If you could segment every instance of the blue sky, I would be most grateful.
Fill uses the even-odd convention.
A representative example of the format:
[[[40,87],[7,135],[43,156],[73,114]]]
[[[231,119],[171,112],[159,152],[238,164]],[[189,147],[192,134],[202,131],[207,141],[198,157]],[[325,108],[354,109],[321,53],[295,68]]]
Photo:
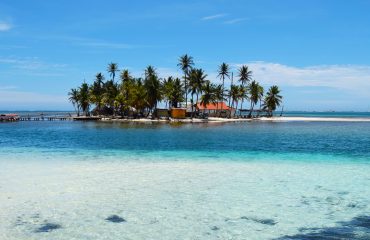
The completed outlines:
[[[1,0],[0,8],[0,110],[68,110],[72,108],[67,99],[69,89],[77,86],[85,79],[90,83],[98,71],[106,74],[106,65],[111,62],[117,62],[120,68],[127,68],[138,78],[148,64],[154,65],[162,77],[182,74],[176,66],[179,55],[187,53],[194,57],[196,66],[205,69],[212,81],[217,82],[217,66],[223,62],[229,63],[235,71],[242,64],[248,64],[254,73],[254,78],[267,88],[273,84],[279,85],[283,92],[285,110],[345,110],[370,111],[370,13],[370,1],[362,0],[347,1],[343,0],[308,1],[284,0],[280,1],[270,0],[247,1],[237,0],[173,1],[87,1]]]

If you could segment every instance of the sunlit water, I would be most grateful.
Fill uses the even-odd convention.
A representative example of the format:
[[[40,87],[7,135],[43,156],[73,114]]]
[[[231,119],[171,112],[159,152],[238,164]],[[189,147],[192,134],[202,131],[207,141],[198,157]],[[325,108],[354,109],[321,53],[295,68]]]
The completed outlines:
[[[251,122],[219,124],[186,124],[182,125],[75,122],[20,122],[0,124],[0,239],[240,239],[325,239],[332,236],[338,239],[370,239],[370,122],[289,122],[273,123]]]

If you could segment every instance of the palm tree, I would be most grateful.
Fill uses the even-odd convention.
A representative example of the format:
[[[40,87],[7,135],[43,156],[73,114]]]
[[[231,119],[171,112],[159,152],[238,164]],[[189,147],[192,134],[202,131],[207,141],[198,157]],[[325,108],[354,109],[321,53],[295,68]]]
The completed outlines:
[[[94,82],[90,88],[90,98],[91,102],[95,104],[97,112],[99,115],[101,112],[102,101],[104,90],[103,88],[104,84],[104,77],[102,73],[97,73],[95,77],[95,81]]]
[[[121,81],[120,90],[123,95],[125,99],[125,101],[128,101],[130,93],[130,91],[132,84],[133,79],[128,70],[126,69],[124,70],[122,70],[120,75]]]
[[[119,93],[117,84],[112,80],[108,80],[104,85],[104,90],[102,102],[109,108],[109,112],[110,110],[114,116],[116,112],[115,109],[115,101],[118,94]]]
[[[223,96],[225,91],[224,87],[224,83],[225,77],[226,77],[230,78],[229,73],[229,65],[225,63],[222,63],[219,67],[218,74],[218,78],[219,76],[222,81],[222,98],[224,98]],[[221,106],[221,111],[222,109],[222,104]]]
[[[72,104],[75,109],[77,116],[81,115],[80,114],[80,94],[78,89],[76,89],[72,88],[70,92],[68,93],[69,97],[69,100]]]
[[[202,104],[205,108],[209,103],[214,103],[217,101],[216,98],[215,92],[217,87],[214,83],[213,85],[209,80],[206,80],[204,85],[203,88],[203,93],[201,97],[201,106]]]
[[[260,97],[260,85],[254,79],[249,85],[250,103],[250,110],[249,117],[253,116],[252,115],[253,109],[255,105],[258,101]]]
[[[180,79],[178,78],[176,78],[173,82],[172,90],[170,96],[170,103],[172,107],[177,108],[179,103],[184,101],[184,93],[183,86]]]
[[[193,59],[194,58],[186,54],[181,56],[180,55],[179,61],[180,62],[176,65],[179,66],[184,73],[184,78],[185,96],[185,104],[187,104],[188,85],[187,79],[189,75],[189,72],[194,64]],[[187,107],[186,105],[185,107]]]
[[[223,103],[223,102],[225,99],[223,93],[223,88],[222,84],[220,84],[216,86],[214,94],[215,94],[215,98],[217,102],[216,109],[217,113],[218,112],[219,102]]]
[[[282,97],[283,98],[280,94],[280,88],[279,90],[278,86],[275,85],[270,87],[266,95],[264,102],[264,109],[266,109],[269,113],[270,116],[273,116],[273,111],[275,111],[277,107],[279,107],[282,101]]]
[[[170,106],[171,95],[173,90],[174,81],[172,76],[171,76],[166,79],[163,80],[162,86],[162,90],[163,100],[165,101],[166,107],[166,108]]]
[[[140,78],[133,80],[133,83],[131,93],[131,97],[129,101],[131,106],[135,109],[136,109],[137,112],[142,114],[145,108],[148,107],[149,107],[149,103],[147,99],[148,97],[147,91],[145,87]]]
[[[243,65],[239,68],[238,72],[239,70],[238,78],[239,76],[239,82],[241,82],[241,86],[243,87],[252,80],[252,71],[250,71],[248,67],[249,66]],[[242,98],[241,105],[241,110],[244,102],[244,98]]]
[[[208,80],[206,80],[204,85],[203,86],[203,93],[201,97],[201,101],[200,104],[205,107],[206,111],[207,109],[207,105],[210,103],[216,103],[216,96],[215,94],[217,86],[214,84],[210,83],[210,81]]]
[[[207,75],[204,73],[203,69],[191,69],[189,76],[189,92],[190,92],[192,96],[192,112],[194,112],[193,110],[193,106],[197,104],[198,103],[199,95],[202,91],[204,83],[206,80]],[[193,97],[195,93],[196,95],[196,102],[194,105]]]
[[[79,100],[82,112],[87,116],[89,115],[90,102],[89,95],[89,88],[88,84],[84,82],[80,87],[79,90]]]
[[[249,98],[248,93],[248,88],[245,86],[240,85],[239,88],[239,95],[240,95],[239,99],[241,100],[240,102],[241,104],[239,110],[239,116],[241,116],[241,113],[243,101],[244,99],[248,99]],[[238,106],[235,107],[238,108]]]
[[[148,66],[145,70],[145,74],[144,85],[146,90],[147,96],[147,98],[148,106],[151,113],[154,107],[155,110],[157,107],[157,103],[162,100],[161,89],[161,84],[157,74],[155,68],[151,66]]]
[[[118,113],[122,116],[123,116],[125,111],[124,112],[125,108],[125,107],[127,103],[125,97],[122,93],[123,92],[118,92],[118,93],[114,100],[114,107]]]
[[[116,72],[120,71],[118,69],[118,64],[116,63],[111,62],[113,63],[108,64],[107,70],[111,77],[114,82],[114,80]]]
[[[264,90],[263,86],[259,85],[258,88],[258,96],[260,104],[260,111],[261,109],[262,103],[262,99],[264,94]]]
[[[230,96],[232,100],[232,106],[231,104],[232,109],[234,107],[234,103],[236,103],[236,106],[238,106],[238,102],[241,97],[241,87],[242,89],[241,85],[240,87],[236,85],[232,85],[230,91]],[[234,113],[234,117],[236,112],[236,110]]]
[[[149,65],[149,67],[148,65],[144,72],[145,76],[145,78],[148,78],[152,76],[157,75],[156,70],[153,66]]]

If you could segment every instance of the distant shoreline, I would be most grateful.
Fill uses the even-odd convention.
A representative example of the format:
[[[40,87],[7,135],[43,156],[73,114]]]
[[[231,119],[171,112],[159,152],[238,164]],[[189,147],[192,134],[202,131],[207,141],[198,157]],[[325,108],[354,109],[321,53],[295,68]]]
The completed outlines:
[[[68,115],[64,114],[58,114],[58,112],[52,112],[55,114],[48,114],[46,111],[44,114],[40,114],[40,112],[36,112],[39,114],[20,114],[18,113],[20,118],[19,121],[53,121],[64,120],[89,121],[114,122],[122,122],[145,123],[216,123],[239,122],[370,122],[370,115],[366,115],[362,116],[361,115],[355,116],[338,115],[330,116],[331,115],[317,116],[308,114],[308,116],[289,116],[289,112],[285,114],[285,116],[262,117],[246,118],[242,118],[237,116],[234,118],[229,118],[209,117],[205,119],[199,118],[185,118],[181,119],[167,118],[157,118],[153,119],[149,118],[119,118],[119,116],[114,117],[112,116],[94,116],[86,117],[82,116],[78,117],[69,113]]]
[[[370,122],[370,118],[355,118],[333,117],[272,117],[270,118],[264,117],[249,119],[251,118],[221,118],[211,117],[207,119],[196,119],[198,118],[190,119],[131,119],[119,119],[103,118],[98,121],[107,122],[124,122],[147,123],[204,123],[219,123],[242,122]]]

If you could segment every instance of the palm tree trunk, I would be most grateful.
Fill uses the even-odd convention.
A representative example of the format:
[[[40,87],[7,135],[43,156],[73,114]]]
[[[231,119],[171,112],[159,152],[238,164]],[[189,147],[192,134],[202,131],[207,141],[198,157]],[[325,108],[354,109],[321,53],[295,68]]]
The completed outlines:
[[[198,101],[198,97],[199,93],[197,93],[196,100],[195,106],[196,105],[197,106]]]
[[[222,93],[222,103],[223,103],[224,97],[224,75],[222,78],[223,82]],[[223,109],[223,104],[221,106],[221,113]]]
[[[240,110],[239,114],[241,117],[241,112],[244,100],[244,98],[242,98],[240,108],[239,112]]]
[[[188,96],[187,89],[187,85],[186,72],[184,76],[185,84],[184,83],[185,87],[185,108],[187,108],[187,94]]]
[[[231,88],[233,85],[233,72],[230,74],[232,75],[231,80],[230,91],[231,89]],[[230,93],[229,100],[229,105],[230,107],[231,95]]]
[[[193,106],[194,108],[193,95],[192,93],[191,104],[192,111],[191,118],[193,118],[193,112],[194,114]]]
[[[259,105],[261,111],[262,107],[262,99],[260,97],[260,107]]]
[[[253,107],[253,103],[251,99],[250,111],[249,115],[250,119],[252,117]]]
[[[236,115],[237,108],[238,104],[238,101],[236,101],[236,105],[234,114],[234,118]]]

